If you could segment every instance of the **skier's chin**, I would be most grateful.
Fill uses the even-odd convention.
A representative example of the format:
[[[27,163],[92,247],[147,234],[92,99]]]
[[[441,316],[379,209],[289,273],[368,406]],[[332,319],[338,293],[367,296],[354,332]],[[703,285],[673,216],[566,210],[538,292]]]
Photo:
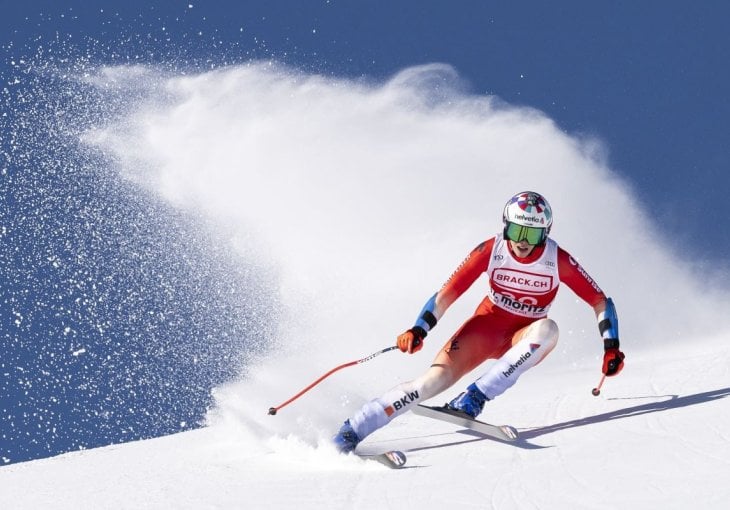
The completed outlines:
[[[512,246],[512,250],[515,255],[520,258],[524,258],[530,255],[535,246],[530,245],[526,245],[521,243],[520,244],[513,242],[515,241],[510,241]]]

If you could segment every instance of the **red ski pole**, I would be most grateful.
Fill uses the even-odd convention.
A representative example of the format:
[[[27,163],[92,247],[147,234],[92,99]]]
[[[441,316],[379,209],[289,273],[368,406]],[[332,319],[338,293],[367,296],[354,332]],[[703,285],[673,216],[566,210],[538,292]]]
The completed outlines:
[[[335,372],[347,367],[348,367],[366,362],[381,354],[399,348],[395,345],[383,349],[372,354],[364,358],[346,363],[338,366],[332,369],[323,375],[289,399],[278,406],[272,407],[268,410],[268,415],[276,415],[279,410],[295,400]]]

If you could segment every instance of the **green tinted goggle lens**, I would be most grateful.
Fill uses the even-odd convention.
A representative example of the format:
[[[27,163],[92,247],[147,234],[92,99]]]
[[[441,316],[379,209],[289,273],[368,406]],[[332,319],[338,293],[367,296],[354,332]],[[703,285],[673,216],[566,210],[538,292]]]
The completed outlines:
[[[506,233],[507,238],[515,242],[526,240],[528,244],[533,245],[539,244],[543,241],[544,229],[537,227],[528,227],[509,222],[507,226]]]

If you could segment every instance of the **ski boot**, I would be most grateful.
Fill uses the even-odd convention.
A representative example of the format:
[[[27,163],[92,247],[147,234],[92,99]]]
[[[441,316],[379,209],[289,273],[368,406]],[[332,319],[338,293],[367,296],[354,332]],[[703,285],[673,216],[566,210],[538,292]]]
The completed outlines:
[[[338,451],[342,453],[348,453],[353,452],[360,441],[360,439],[350,424],[349,418],[344,423],[337,434],[333,437],[333,442]]]
[[[473,383],[467,387],[466,391],[462,393],[447,404],[446,405],[447,408],[461,412],[475,419],[482,411],[485,403],[488,399],[474,383]]]

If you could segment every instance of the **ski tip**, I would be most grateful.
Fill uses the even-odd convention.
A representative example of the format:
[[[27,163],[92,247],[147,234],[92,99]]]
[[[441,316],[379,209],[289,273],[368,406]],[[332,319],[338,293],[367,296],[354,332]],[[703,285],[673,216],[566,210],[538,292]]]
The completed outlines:
[[[364,459],[376,461],[392,469],[398,469],[406,465],[407,460],[406,456],[402,451],[393,450],[377,454],[355,454]]]
[[[508,425],[503,425],[499,427],[505,435],[508,440],[513,441],[517,440],[519,437],[519,433],[516,428],[513,427]]]
[[[384,454],[390,461],[394,467],[398,468],[403,467],[406,463],[407,459],[405,454],[400,451],[395,450],[384,453]]]

